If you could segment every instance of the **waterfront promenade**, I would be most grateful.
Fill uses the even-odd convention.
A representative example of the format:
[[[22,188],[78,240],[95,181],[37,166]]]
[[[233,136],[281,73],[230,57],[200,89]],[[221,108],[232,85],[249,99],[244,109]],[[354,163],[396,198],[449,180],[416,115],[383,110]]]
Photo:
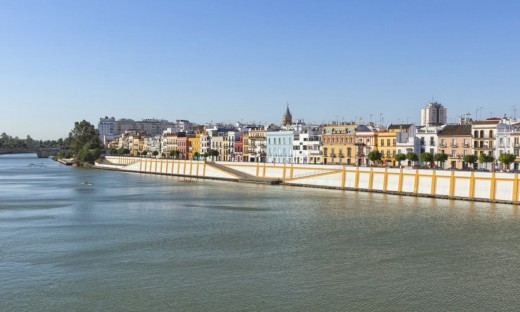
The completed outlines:
[[[465,200],[517,204],[519,197],[519,180],[518,173],[506,173],[398,168],[363,167],[334,165],[282,164],[262,163],[222,162],[212,163],[201,161],[141,158],[112,156],[107,156],[103,162],[94,167],[101,169],[109,169],[143,173],[191,177],[195,178],[216,179],[240,182],[245,180],[275,184],[274,182],[286,185],[384,193],[391,194]]]

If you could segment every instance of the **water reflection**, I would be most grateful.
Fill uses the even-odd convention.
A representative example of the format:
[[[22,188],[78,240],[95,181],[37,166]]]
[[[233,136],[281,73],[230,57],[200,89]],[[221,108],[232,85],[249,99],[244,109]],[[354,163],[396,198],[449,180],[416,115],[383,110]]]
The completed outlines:
[[[520,236],[517,206],[358,192],[244,184],[200,180],[193,184],[177,178],[63,167],[49,160],[43,168],[28,166],[35,159],[16,159],[6,162],[2,159],[0,168],[0,188],[0,237],[0,310],[77,310],[79,306],[102,310],[209,310],[213,311],[260,310],[368,310],[372,311],[507,310],[520,305],[518,297],[520,270],[516,264],[520,251],[517,243]],[[82,181],[90,181],[93,185],[82,185]]]

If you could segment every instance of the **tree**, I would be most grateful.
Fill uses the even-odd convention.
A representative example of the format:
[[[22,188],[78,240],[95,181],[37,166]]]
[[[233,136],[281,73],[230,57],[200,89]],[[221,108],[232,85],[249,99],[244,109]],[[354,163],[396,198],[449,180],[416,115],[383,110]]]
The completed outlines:
[[[434,155],[432,153],[426,152],[424,153],[422,153],[419,157],[420,160],[425,163],[429,163],[430,164],[430,168],[432,168],[434,164],[433,165],[434,159]]]
[[[145,149],[142,153],[141,151],[141,155],[143,156],[147,156],[148,153]]]
[[[478,159],[479,163],[485,163],[486,168],[487,170],[487,163],[493,162],[494,161],[494,157],[491,155],[487,155],[483,153],[481,154],[480,154]]]
[[[463,156],[463,161],[469,164],[471,164],[471,166],[473,169],[475,164],[478,160],[478,159],[476,155],[472,154],[467,154]]]
[[[156,157],[157,155],[158,157],[159,153],[158,151],[154,151],[153,150],[152,155]]]
[[[514,154],[507,153],[503,153],[499,155],[498,160],[501,163],[506,165],[507,170],[509,170],[509,165],[515,161],[516,157]]]
[[[376,149],[377,150],[372,150],[367,156],[368,159],[373,163],[381,161],[382,156],[381,152],[380,152]]]
[[[171,156],[169,157],[174,157],[174,159],[177,159],[179,157],[180,153],[178,150],[173,150],[171,151],[170,151],[169,155]]]
[[[75,126],[69,134],[70,143],[70,147],[74,153],[79,152],[84,146],[84,145],[88,144],[90,149],[100,148],[101,144],[98,131],[93,125],[83,119],[81,122],[75,122]]]
[[[415,166],[415,161],[416,163],[419,159],[418,155],[413,152],[408,152],[406,155],[406,159],[409,161],[414,163]]]
[[[25,143],[26,147],[30,148],[34,147],[38,145],[37,142],[34,141],[30,135],[27,135],[26,140],[25,138]]]
[[[448,155],[443,153],[436,153],[434,156],[434,160],[438,162],[440,162],[442,168],[444,168],[444,164],[447,159],[448,159]]]
[[[210,149],[208,151],[208,156],[211,156],[212,157],[212,161],[214,161],[214,158],[219,156],[219,152],[218,150]]]
[[[100,157],[100,153],[99,149],[91,149],[89,145],[90,144],[85,144],[82,149],[78,152],[77,157],[81,162],[93,164],[95,160],[99,158]]]
[[[193,154],[193,158],[197,160],[200,158],[200,153],[196,152]]]
[[[406,160],[406,154],[402,153],[399,153],[395,155],[395,160],[398,161],[399,166],[401,166],[401,161]]]

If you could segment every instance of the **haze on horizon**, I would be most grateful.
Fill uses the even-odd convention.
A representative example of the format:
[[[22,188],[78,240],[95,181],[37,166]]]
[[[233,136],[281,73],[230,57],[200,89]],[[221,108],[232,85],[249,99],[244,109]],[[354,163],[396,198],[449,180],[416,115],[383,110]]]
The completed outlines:
[[[96,125],[100,117],[132,118],[185,119],[199,123],[249,121],[279,123],[288,101],[294,118],[319,123],[334,120],[378,121],[381,113],[386,124],[410,121],[419,123],[420,109],[433,99],[448,107],[449,122],[455,122],[460,114],[468,113],[483,118],[516,114],[513,107],[520,108],[518,95],[520,35],[519,1],[273,1],[103,1],[71,1],[5,0],[0,3],[0,108],[0,131],[24,139],[28,134],[37,139],[55,139],[67,136],[75,121],[86,120]]]

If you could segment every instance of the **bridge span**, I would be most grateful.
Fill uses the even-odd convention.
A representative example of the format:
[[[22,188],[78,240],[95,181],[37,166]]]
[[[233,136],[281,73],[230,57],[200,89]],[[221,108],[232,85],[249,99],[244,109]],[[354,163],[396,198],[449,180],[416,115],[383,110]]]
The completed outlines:
[[[43,148],[0,148],[0,155],[3,154],[20,154],[33,153],[37,154],[38,159],[39,158],[47,158],[51,156],[53,156],[59,152],[61,150],[58,148],[45,148],[41,147]]]

